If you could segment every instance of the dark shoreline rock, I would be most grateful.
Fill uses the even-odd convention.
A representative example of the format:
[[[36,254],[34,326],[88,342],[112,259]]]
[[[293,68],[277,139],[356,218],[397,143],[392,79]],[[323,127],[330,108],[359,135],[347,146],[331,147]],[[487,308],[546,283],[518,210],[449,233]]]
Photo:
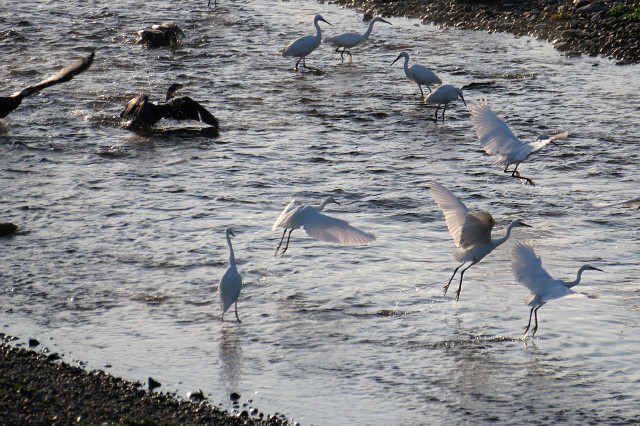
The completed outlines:
[[[100,370],[90,372],[63,362],[53,362],[44,354],[0,343],[0,416],[2,424],[11,425],[36,424],[71,424],[76,423],[93,424],[196,424],[253,425],[280,425],[289,424],[280,416],[271,416],[255,419],[241,413],[237,415],[219,409],[204,401],[200,402],[181,400],[167,394],[142,390],[139,384],[114,377]]]
[[[623,12],[622,7],[637,8],[640,17],[640,1],[614,1],[606,0],[596,1],[570,0],[533,0],[529,1],[501,0],[400,0],[332,0],[331,3],[359,10],[373,15],[387,17],[398,16],[421,19],[424,24],[431,23],[440,26],[450,26],[463,29],[480,30],[491,32],[507,32],[519,36],[530,36],[551,42],[557,49],[570,56],[585,54],[592,56],[602,55],[606,57],[617,59],[621,64],[640,62],[640,18],[635,18],[628,12]]]

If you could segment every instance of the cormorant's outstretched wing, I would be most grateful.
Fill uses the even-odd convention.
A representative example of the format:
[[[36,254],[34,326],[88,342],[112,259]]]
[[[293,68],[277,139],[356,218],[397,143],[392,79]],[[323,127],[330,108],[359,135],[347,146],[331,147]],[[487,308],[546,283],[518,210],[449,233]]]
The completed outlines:
[[[129,101],[120,116],[123,121],[128,122],[127,127],[131,128],[136,127],[150,127],[164,117],[166,112],[170,108],[160,108],[150,101],[148,95],[138,95]]]
[[[187,120],[187,119],[200,121],[216,128],[218,128],[219,124],[216,118],[197,102],[189,97],[178,97],[167,101],[166,105],[170,106],[165,116],[171,118],[178,120]]]
[[[0,118],[5,118],[8,114],[19,106],[23,98],[33,94],[45,88],[53,85],[71,80],[76,75],[84,71],[89,68],[93,61],[95,52],[91,52],[91,54],[84,58],[76,61],[59,71],[55,74],[40,82],[35,85],[28,87],[7,97],[0,97]]]

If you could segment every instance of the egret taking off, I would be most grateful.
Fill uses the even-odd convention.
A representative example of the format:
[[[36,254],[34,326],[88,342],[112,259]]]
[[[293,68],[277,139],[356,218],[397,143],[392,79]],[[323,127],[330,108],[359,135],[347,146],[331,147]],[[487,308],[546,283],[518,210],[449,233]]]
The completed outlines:
[[[341,53],[341,59],[344,60],[343,54],[347,53],[351,59],[352,55],[348,49],[361,45],[368,39],[373,27],[376,22],[383,22],[392,25],[391,23],[380,17],[375,17],[369,24],[367,31],[363,34],[352,32],[346,33],[336,36],[324,38],[324,42],[332,44],[336,47],[335,51]],[[343,51],[339,51],[341,47]]]
[[[235,259],[230,237],[235,235],[230,227],[225,230],[229,253],[229,266],[222,277],[219,284],[219,293],[220,305],[222,312],[222,322],[224,322],[224,314],[235,302],[235,313],[238,323],[241,322],[238,315],[237,306],[237,299],[242,288],[242,281],[241,276],[237,271]]]
[[[284,230],[281,240],[274,254],[277,255],[288,229],[289,233],[286,244],[280,255],[283,256],[287,250],[291,234],[294,229],[303,228],[309,236],[321,241],[343,244],[362,244],[375,241],[375,236],[357,229],[346,222],[320,213],[330,203],[340,204],[332,197],[328,197],[320,205],[314,206],[301,205],[297,201],[293,200],[290,202],[273,225],[272,230],[282,227]]]
[[[550,137],[543,135],[531,142],[521,142],[511,131],[502,117],[496,115],[489,107],[486,98],[470,107],[471,120],[477,135],[487,154],[496,156],[495,165],[504,166],[504,173],[511,173],[512,177],[523,179],[534,187],[534,182],[528,178],[520,176],[517,167],[531,155],[554,141],[568,136],[568,131]],[[515,164],[514,170],[508,170],[508,166]]]
[[[535,314],[535,325],[532,331],[532,337],[535,336],[538,326],[537,310],[549,301],[564,297],[581,296],[583,295],[570,289],[580,283],[582,273],[586,270],[593,270],[602,271],[601,269],[588,265],[584,265],[577,271],[577,278],[575,281],[567,282],[561,280],[553,279],[542,266],[541,258],[537,257],[532,247],[526,243],[520,242],[516,242],[513,247],[512,252],[512,268],[517,281],[529,289],[531,296],[525,303],[531,307],[528,325],[524,329],[525,337],[531,325],[531,317]]]
[[[460,98],[467,107],[466,102],[464,99],[462,89],[455,87],[451,85],[441,85],[427,97],[425,101],[432,104],[436,104],[437,106],[435,113],[435,120],[437,121],[438,110],[442,104],[444,105],[443,109],[442,118],[444,121],[445,117],[445,113],[448,103],[456,100]]]
[[[319,71],[314,68],[307,67],[305,63],[305,57],[315,50],[321,43],[322,38],[319,23],[321,21],[330,25],[332,25],[319,14],[314,17],[314,25],[316,29],[316,35],[309,35],[302,37],[291,43],[282,51],[282,57],[299,57],[294,69],[298,72],[298,66],[301,59],[303,63],[303,67]]]
[[[507,228],[505,236],[499,239],[491,239],[491,233],[495,223],[490,213],[485,211],[469,211],[465,205],[449,191],[437,182],[430,182],[430,189],[436,202],[443,211],[448,229],[457,247],[454,251],[454,258],[461,263],[455,270],[449,281],[443,290],[445,295],[457,271],[463,266],[471,261],[471,264],[461,271],[459,287],[455,294],[457,300],[459,300],[464,273],[472,266],[479,262],[497,247],[507,241],[514,227],[531,227],[520,220],[514,220]]]
[[[404,71],[407,79],[416,84],[417,84],[420,89],[422,98],[424,99],[424,94],[422,89],[422,85],[426,85],[430,93],[431,91],[429,85],[439,85],[443,82],[436,76],[434,72],[423,66],[415,64],[408,68],[409,56],[407,52],[401,52],[391,65],[392,65],[401,58],[404,57]]]

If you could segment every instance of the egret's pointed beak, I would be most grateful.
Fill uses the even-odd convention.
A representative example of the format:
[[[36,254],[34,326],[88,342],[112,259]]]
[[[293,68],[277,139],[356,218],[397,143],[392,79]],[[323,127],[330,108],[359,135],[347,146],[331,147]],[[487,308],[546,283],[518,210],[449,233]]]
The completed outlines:
[[[319,20],[321,20],[322,21],[328,24],[328,25],[332,25],[332,24],[323,18]]]
[[[392,25],[391,23],[381,18],[380,21],[381,22],[388,23],[386,24]]]
[[[459,95],[465,106],[466,108],[467,106],[466,102],[465,100],[462,94]]]
[[[392,65],[403,56],[401,55],[400,55],[390,64]]]
[[[233,231],[231,229],[230,232],[229,232],[231,236],[235,237],[235,235]]]
[[[602,269],[595,267],[591,267],[591,269],[599,271],[604,272]]]
[[[527,227],[533,228],[532,227],[532,226],[527,224],[523,222],[520,222],[520,226]]]

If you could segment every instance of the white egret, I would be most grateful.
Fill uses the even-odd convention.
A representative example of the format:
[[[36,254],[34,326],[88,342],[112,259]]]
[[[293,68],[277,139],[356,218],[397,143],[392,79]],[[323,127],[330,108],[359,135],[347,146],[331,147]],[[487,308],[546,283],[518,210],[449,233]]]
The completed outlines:
[[[534,183],[530,178],[522,177],[517,170],[520,163],[524,161],[532,154],[558,139],[566,138],[569,132],[564,132],[550,137],[542,135],[532,142],[522,142],[511,131],[502,117],[495,114],[488,105],[487,100],[483,99],[470,107],[471,120],[477,135],[487,154],[498,156],[493,164],[505,167],[503,171],[518,179],[523,179],[534,187]],[[515,164],[514,170],[507,170],[511,164]]]
[[[435,201],[443,211],[448,229],[457,247],[454,251],[454,256],[457,261],[462,263],[455,270],[449,281],[443,290],[445,295],[457,271],[466,263],[471,262],[471,264],[461,271],[459,287],[455,294],[459,301],[464,272],[480,261],[497,247],[505,242],[509,238],[514,227],[531,227],[518,219],[513,221],[507,228],[505,236],[499,239],[491,239],[491,233],[495,223],[490,213],[485,211],[469,211],[463,203],[448,190],[433,180],[429,186]]]
[[[314,17],[314,25],[316,29],[316,35],[308,35],[300,38],[289,44],[282,52],[282,57],[299,57],[294,69],[298,72],[298,66],[301,59],[303,63],[303,67],[317,71],[317,69],[306,66],[305,57],[314,51],[321,43],[322,38],[319,23],[321,21],[330,25],[332,25],[319,14]]]
[[[464,99],[462,89],[455,87],[451,85],[441,85],[425,99],[425,102],[438,105],[435,112],[435,119],[437,122],[437,114],[439,109],[441,105],[444,105],[443,109],[442,118],[444,121],[445,117],[445,113],[448,103],[456,100],[460,98],[467,107],[466,102]]]
[[[352,55],[348,49],[361,45],[368,39],[373,27],[376,22],[382,22],[393,25],[379,16],[370,21],[367,31],[363,35],[355,32],[344,33],[338,36],[328,37],[324,39],[324,43],[329,43],[337,47],[334,51],[341,53],[341,59],[344,60],[343,53],[347,53],[351,59]],[[343,51],[339,51],[341,47]]]
[[[409,56],[407,52],[401,52],[391,65],[392,65],[401,58],[404,57],[404,71],[408,80],[418,85],[420,89],[422,98],[424,99],[424,94],[422,89],[422,85],[426,85],[430,93],[431,93],[430,85],[440,85],[442,82],[433,71],[421,65],[415,64],[410,67],[408,67]]]
[[[535,325],[532,331],[532,337],[535,336],[538,326],[537,310],[549,301],[565,297],[582,296],[582,294],[572,291],[571,288],[579,284],[581,280],[582,273],[586,270],[593,270],[602,271],[601,269],[588,265],[584,265],[577,271],[577,278],[575,281],[567,282],[561,280],[553,279],[542,266],[541,258],[537,257],[532,247],[526,243],[520,242],[516,242],[513,247],[512,252],[512,268],[517,281],[529,289],[531,296],[525,303],[531,307],[528,325],[524,329],[525,337],[530,328],[532,315],[535,315]]]
[[[599,208],[610,207],[620,205],[630,207],[638,205],[638,209],[636,210],[640,210],[640,197],[636,198],[621,202],[614,202],[610,203],[604,202],[595,202],[589,203],[592,207]]]
[[[309,236],[321,241],[343,244],[362,244],[375,241],[375,236],[357,229],[346,222],[320,213],[330,203],[340,204],[332,197],[328,197],[320,205],[314,206],[301,205],[296,200],[292,200],[283,211],[273,225],[272,230],[282,227],[284,230],[281,240],[274,254],[277,255],[288,229],[289,231],[286,245],[281,253],[281,257],[287,251],[291,234],[294,229],[303,228]]]
[[[227,228],[225,231],[229,252],[229,266],[222,277],[219,284],[219,293],[220,305],[222,312],[222,322],[224,322],[224,314],[235,302],[235,313],[238,323],[241,322],[238,315],[237,306],[237,299],[242,288],[242,280],[241,276],[238,272],[236,266],[235,258],[230,238],[231,236],[235,236],[231,228]]]

